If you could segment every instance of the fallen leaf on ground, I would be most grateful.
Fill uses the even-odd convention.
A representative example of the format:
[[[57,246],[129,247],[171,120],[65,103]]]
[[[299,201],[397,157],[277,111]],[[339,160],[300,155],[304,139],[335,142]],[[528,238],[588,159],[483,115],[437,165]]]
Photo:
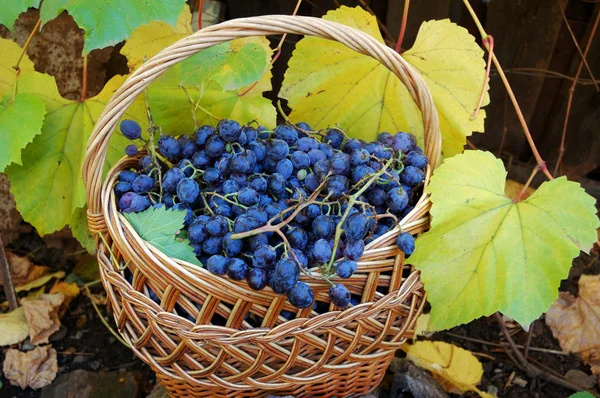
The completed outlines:
[[[48,267],[35,265],[31,261],[27,256],[19,256],[11,252],[6,253],[12,280],[14,286],[23,285],[41,277],[48,273]],[[3,284],[0,280],[0,286]]]
[[[420,336],[424,336],[428,334],[427,331],[427,327],[429,322],[430,316],[430,314],[421,314],[417,319],[415,327],[415,332],[413,338],[414,339],[415,339]]]
[[[62,317],[67,309],[72,300],[77,297],[80,293],[80,289],[76,283],[69,283],[62,281],[54,285],[50,291],[50,294],[59,293],[64,294],[64,300],[60,306],[59,316]]]
[[[61,293],[54,294],[44,294],[38,299],[32,299],[24,298],[21,303],[25,311],[25,316],[29,325],[30,338],[32,344],[36,345],[44,343],[48,343],[48,338],[54,333],[59,330],[61,325],[58,313],[60,306],[66,297]]]
[[[593,388],[596,384],[599,378],[595,375],[590,375],[586,373],[579,370],[574,369],[570,369],[565,375],[566,379],[585,388]]]
[[[29,334],[29,326],[25,316],[23,307],[19,307],[15,310],[8,313],[0,314],[0,346],[12,345],[23,341]]]
[[[23,285],[16,287],[15,290],[16,292],[27,291],[44,285],[54,278],[59,279],[63,278],[66,274],[62,271],[59,271],[52,274],[45,275]]]
[[[550,328],[554,337],[558,340],[563,351],[580,355],[586,363],[590,364],[592,371],[596,375],[600,374],[600,275],[582,275],[578,283],[578,298],[569,293],[561,292],[558,299],[552,304],[546,315],[546,323]]]
[[[49,345],[45,346],[37,347],[33,350],[25,353],[14,349],[9,349],[6,353],[3,369],[4,376],[9,380],[12,385],[20,386],[23,389],[30,387],[33,389],[39,389],[48,385],[55,379],[58,368],[56,350]]]
[[[482,365],[476,357],[469,351],[454,345],[439,341],[421,341],[404,347],[408,359],[416,365],[431,372],[434,378],[443,386],[446,391],[456,394],[461,394],[467,391],[473,391],[485,398],[492,398],[490,394],[481,391],[475,386],[480,383],[483,373],[483,369]]]

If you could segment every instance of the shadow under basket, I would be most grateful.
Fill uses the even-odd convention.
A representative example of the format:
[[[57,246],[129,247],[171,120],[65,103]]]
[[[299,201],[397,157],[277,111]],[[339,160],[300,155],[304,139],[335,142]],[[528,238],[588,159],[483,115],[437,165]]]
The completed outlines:
[[[330,303],[328,295],[329,283],[318,278],[318,270],[313,270],[314,278],[303,274],[300,279],[310,285],[315,294],[315,307],[299,310],[292,306],[283,295],[277,295],[269,288],[255,292],[245,283],[214,275],[205,269],[168,257],[141,239],[118,210],[112,188],[120,171],[137,166],[136,158],[124,158],[110,170],[103,183],[102,172],[110,136],[126,109],[148,85],[171,66],[205,48],[239,37],[289,33],[316,36],[338,41],[361,53],[372,56],[392,71],[408,88],[423,116],[425,139],[424,147],[432,167],[427,169],[425,185],[429,180],[432,168],[439,164],[441,141],[437,116],[429,91],[422,78],[396,53],[364,33],[339,24],[309,17],[281,16],[264,16],[230,21],[204,29],[174,44],[146,62],[126,80],[107,105],[89,141],[84,162],[84,177],[88,194],[88,220],[91,231],[98,234],[98,256],[101,278],[119,331],[136,355],[152,367],[161,383],[172,397],[263,397],[269,395],[304,397],[348,397],[364,395],[378,385],[396,351],[414,332],[415,324],[425,302],[425,294],[417,272],[404,263],[404,255],[396,248],[395,239],[401,231],[417,234],[428,229],[430,202],[427,194],[423,194],[413,210],[401,220],[396,228],[367,245],[357,271],[352,277],[341,281],[352,293],[353,305],[343,310]]]

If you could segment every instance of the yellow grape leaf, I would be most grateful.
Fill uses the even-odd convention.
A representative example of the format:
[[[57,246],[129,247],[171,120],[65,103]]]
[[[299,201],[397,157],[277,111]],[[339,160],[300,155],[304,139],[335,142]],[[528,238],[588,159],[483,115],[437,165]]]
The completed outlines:
[[[59,316],[62,317],[72,300],[76,298],[80,293],[80,289],[76,283],[69,283],[64,281],[60,281],[53,286],[49,293],[51,294],[58,293],[62,293],[64,297],[64,301],[61,303],[60,307]]]
[[[434,378],[443,386],[446,391],[456,394],[462,394],[468,391],[473,391],[485,398],[492,398],[492,395],[481,391],[475,386],[480,383],[483,373],[483,369],[482,365],[476,357],[469,351],[457,346],[440,341],[420,341],[413,344],[407,345],[403,347],[408,359],[416,365],[431,372]]]
[[[0,314],[0,346],[5,346],[15,344],[25,340],[29,334],[29,326],[25,317],[24,309],[23,307],[19,307],[13,311],[8,313]]]
[[[179,16],[176,23],[175,28],[166,22],[153,21],[136,29],[133,33],[127,40],[120,53],[126,57],[130,71],[132,71],[139,67],[144,61],[144,59],[148,59],[178,40],[187,36],[193,33],[191,26],[192,15],[188,6],[186,5]]]
[[[44,285],[54,278],[61,279],[65,277],[65,272],[61,271],[57,271],[57,272],[50,274],[42,276],[26,284],[16,287],[15,290],[16,292],[27,291],[37,288]]]
[[[13,86],[16,79],[16,72],[13,67],[17,62],[22,50],[18,45],[11,40],[2,38],[0,38],[0,97],[7,93]],[[19,66],[22,74],[25,73],[34,71],[34,66],[32,61],[25,54],[22,59]]]
[[[467,151],[446,161],[436,169],[427,190],[431,195],[432,207],[431,211],[432,221],[431,230],[421,235],[416,241],[416,250],[408,261],[419,269],[432,306],[429,328],[433,330],[447,329],[499,310],[525,327],[547,309],[557,297],[560,281],[567,277],[572,260],[581,251],[589,251],[596,239],[596,230],[600,224],[596,215],[595,200],[582,189],[579,184],[562,177],[542,184],[529,198],[516,203],[505,195],[504,187],[507,174],[501,161],[488,152]]]
[[[372,58],[358,53],[337,42],[308,36],[298,42],[289,63],[279,96],[287,100],[292,109],[291,120],[308,122],[315,130],[339,124],[349,135],[366,140],[374,140],[379,132],[409,131],[417,136],[419,145],[423,146],[423,129],[421,115],[405,86],[389,70]],[[482,57],[483,53],[467,30],[447,20],[425,22],[421,27],[414,46],[402,55],[422,74],[430,89],[439,114],[443,141],[443,153],[447,158],[462,151],[467,137],[474,131],[482,131],[486,111],[481,111],[475,120],[471,120],[482,90],[485,77],[485,62]],[[384,43],[375,17],[359,7],[353,8],[343,6],[323,17],[327,20],[338,22],[363,31]],[[484,105],[489,102],[487,90]]]
[[[95,123],[109,99],[126,78],[122,76],[114,76],[98,95],[82,102],[67,100],[60,96],[54,78],[45,74],[36,73],[22,75],[19,80],[18,92],[33,94],[44,100],[47,112],[42,127],[42,131],[22,152],[22,166],[13,164],[5,169],[11,183],[11,191],[15,197],[17,206],[24,219],[35,227],[41,236],[60,229],[70,222],[74,213],[85,205],[86,200],[81,168],[86,145]],[[109,166],[121,157],[127,141],[120,133],[114,133],[107,158]],[[143,101],[137,100],[127,111],[123,117],[136,120],[144,126],[148,126]]]

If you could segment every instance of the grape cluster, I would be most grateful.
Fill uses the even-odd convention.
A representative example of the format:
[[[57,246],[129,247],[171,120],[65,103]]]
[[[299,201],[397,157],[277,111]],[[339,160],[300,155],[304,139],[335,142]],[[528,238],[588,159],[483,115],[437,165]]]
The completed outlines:
[[[343,309],[351,303],[351,293],[340,280],[350,278],[357,269],[357,261],[362,257],[365,245],[394,228],[399,220],[414,208],[423,182],[428,161],[411,133],[399,132],[395,134],[380,133],[376,141],[370,142],[347,137],[339,127],[313,132],[307,123],[281,124],[271,131],[263,126],[241,125],[234,120],[220,120],[216,128],[205,124],[190,135],[173,136],[160,135],[156,151],[152,142],[146,142],[147,155],[138,155],[137,145],[130,145],[125,149],[128,156],[140,156],[136,170],[121,171],[114,189],[120,212],[141,212],[152,206],[185,211],[185,232],[196,255],[212,274],[226,276],[234,280],[246,280],[250,288],[260,290],[268,286],[277,294],[286,294],[290,303],[299,309],[313,306],[314,293],[306,283],[299,281],[300,273],[311,275],[316,271],[331,283],[329,294],[332,303]],[[141,140],[141,128],[135,121],[125,120],[119,125],[123,136],[133,140]],[[397,245],[408,256],[414,251],[414,238],[405,232],[398,236]]]

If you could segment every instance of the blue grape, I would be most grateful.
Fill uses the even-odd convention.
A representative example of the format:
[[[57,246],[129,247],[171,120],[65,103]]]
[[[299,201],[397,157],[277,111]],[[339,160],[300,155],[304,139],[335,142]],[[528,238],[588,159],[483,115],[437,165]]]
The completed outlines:
[[[276,168],[277,173],[281,174],[285,179],[286,179],[290,178],[293,172],[294,167],[292,163],[289,159],[286,158],[279,161]]]
[[[291,158],[291,162],[296,169],[304,169],[309,167],[311,163],[311,160],[308,154],[302,151],[296,151],[292,153]]]
[[[119,197],[132,190],[132,187],[130,183],[123,181],[119,181],[114,187],[114,191],[118,198]]]
[[[301,250],[305,248],[308,242],[308,236],[306,232],[303,228],[297,227],[291,227],[287,232],[286,236],[292,248],[296,248]]]
[[[227,274],[231,279],[236,280],[243,280],[246,278],[248,271],[248,267],[246,263],[242,260],[238,258],[229,258],[227,264]]]
[[[192,162],[188,159],[183,159],[178,163],[177,167],[183,172],[186,177],[190,177],[192,176],[194,171]]]
[[[195,134],[195,143],[199,146],[203,146],[205,145],[207,140],[210,136],[215,135],[216,131],[213,126],[205,125],[197,129],[197,130]]]
[[[341,278],[347,279],[348,278],[352,276],[357,269],[357,264],[355,261],[347,260],[346,259],[336,264],[336,274]]]
[[[258,133],[256,129],[250,126],[245,126],[242,128],[242,132],[246,135],[247,142],[249,143],[257,140],[258,137]]]
[[[277,263],[273,271],[270,275],[269,284],[275,293],[280,294],[285,294],[298,282],[299,276],[299,268],[295,262],[288,258],[282,258]]]
[[[388,147],[392,147],[393,143],[393,137],[390,133],[386,132],[383,132],[378,135],[377,140],[384,145]]]
[[[247,175],[243,173],[239,172],[234,172],[230,174],[229,178],[236,182],[240,187],[241,188],[246,187],[247,185]]]
[[[227,271],[227,265],[228,259],[221,255],[212,255],[207,262],[207,269],[212,273],[218,275],[224,275]]]
[[[187,177],[185,174],[180,168],[174,167],[166,171],[163,176],[162,181],[163,190],[169,193],[175,193],[178,185],[180,181]]]
[[[195,153],[197,149],[195,143],[191,140],[189,139],[187,135],[182,135],[177,138],[177,141],[179,145],[179,152],[181,157],[184,158],[189,158]]]
[[[206,224],[206,229],[210,235],[215,236],[224,236],[228,232],[229,226],[228,221],[225,217],[217,215],[217,216],[210,217]]]
[[[209,156],[213,158],[217,158],[220,155],[225,151],[225,141],[220,137],[216,135],[211,135],[207,140],[204,149]]]
[[[251,170],[251,166],[247,159],[245,155],[239,154],[233,155],[229,163],[229,170],[232,172],[237,172],[246,173]]]
[[[314,166],[313,171],[315,175],[319,180],[323,180],[328,174],[330,170],[330,161],[327,159],[322,159],[317,162]]]
[[[126,171],[123,171],[119,174],[118,179],[120,181],[127,182],[131,184],[134,181],[138,174],[134,172],[128,170],[124,170]]]
[[[142,129],[140,125],[136,122],[128,119],[121,120],[120,127],[121,133],[130,140],[135,140],[141,138]]]
[[[309,204],[305,209],[306,215],[312,220],[316,219],[318,217],[322,214],[321,207],[320,209],[319,205],[313,204]]]
[[[266,234],[259,234],[252,236],[247,239],[248,243],[248,247],[252,250],[256,250],[259,246],[265,245],[269,243],[269,240]]]
[[[319,184],[319,180],[317,177],[314,173],[310,173],[305,177],[304,182],[305,187],[310,191],[308,192],[314,192],[318,187],[320,183]]]
[[[363,141],[359,140],[360,139],[351,138],[346,141],[342,146],[342,151],[346,153],[346,154],[350,154],[356,150],[361,148],[365,145]]]
[[[174,137],[168,135],[164,135],[159,138],[158,143],[158,149],[159,153],[166,157],[168,159],[176,159],[179,155],[179,145],[177,141]]]
[[[202,247],[204,252],[209,255],[213,255],[218,253],[222,251],[223,247],[223,241],[222,237],[212,236],[211,236],[202,242]]]
[[[267,213],[262,208],[257,205],[256,205],[249,207],[247,210],[247,215],[257,220],[260,225],[265,225],[269,219]]]
[[[249,270],[246,277],[249,287],[254,290],[261,290],[265,288],[268,282],[268,272],[263,269],[258,268],[254,268]]]
[[[367,164],[370,160],[370,156],[369,152],[365,149],[361,148],[352,152],[350,159],[350,162],[352,166],[356,166],[363,165]]]
[[[365,245],[364,240],[360,239],[362,240],[348,241],[345,245],[343,250],[343,254],[347,259],[357,261],[363,256],[364,250]]]
[[[129,145],[125,147],[125,152],[127,156],[132,157],[138,154],[138,149],[136,145]]]
[[[400,181],[404,184],[411,186],[415,186],[419,184],[424,181],[425,177],[424,172],[420,169],[413,166],[406,166],[400,176]]]
[[[131,186],[134,192],[139,193],[146,193],[152,190],[155,182],[154,178],[150,177],[146,175],[140,175],[132,182]]]
[[[204,172],[203,176],[203,180],[208,184],[210,185],[217,184],[221,181],[221,173],[218,169],[214,168],[210,167],[212,168],[207,168]]]
[[[190,204],[194,202],[197,198],[199,194],[199,188],[198,183],[194,180],[190,178],[183,178],[178,184],[176,190],[177,196],[183,203]]]
[[[304,122],[298,122],[300,123],[296,123],[296,127],[297,127],[303,130],[308,131],[312,131],[312,129],[310,125],[308,123]]]
[[[250,142],[247,147],[248,149],[253,151],[254,152],[256,156],[257,162],[261,162],[266,158],[267,154],[267,149],[263,142],[255,141],[254,142]]]
[[[378,187],[373,187],[367,194],[368,201],[371,205],[376,206],[382,206],[386,204],[386,192],[382,189]]]
[[[335,224],[333,220],[329,216],[325,215],[321,215],[314,219],[312,226],[312,231],[316,238],[328,239],[334,235],[335,229]]]
[[[140,212],[145,210],[151,206],[151,202],[147,196],[138,195],[136,195],[131,199],[131,203],[128,209],[134,212]]]
[[[298,282],[294,287],[287,292],[288,299],[292,305],[300,309],[309,308],[313,304],[314,298],[314,294],[312,290],[306,283],[302,282]]]
[[[274,194],[282,193],[280,192],[285,191],[286,185],[286,180],[282,175],[278,173],[273,173],[275,174],[270,175],[268,179],[269,190]]]
[[[208,153],[204,150],[200,150],[195,153],[192,157],[192,164],[195,168],[202,169],[203,169],[211,164],[211,159]]]
[[[327,191],[331,196],[332,199],[338,199],[347,193],[349,188],[349,184],[348,180],[345,176],[339,175],[335,175],[330,177],[327,181],[326,186]]]
[[[242,129],[241,125],[235,121],[227,119],[224,119],[219,122],[217,126],[217,130],[222,139],[226,142],[236,142],[240,136]]]
[[[245,187],[239,190],[238,199],[241,204],[247,206],[251,206],[259,203],[260,199],[260,196],[258,192],[252,188],[248,187]]]
[[[405,253],[406,256],[410,256],[414,252],[415,248],[415,242],[414,238],[411,234],[406,232],[401,232],[398,236],[396,240],[396,244],[401,251]]]
[[[224,194],[229,194],[234,193],[239,191],[240,187],[238,183],[233,180],[227,180],[222,184],[222,189]]]
[[[263,244],[265,245],[258,246],[254,252],[252,260],[252,265],[257,268],[268,268],[273,265],[276,259],[276,253],[274,248],[267,244]]]
[[[325,160],[328,158],[327,157],[324,152],[318,149],[311,149],[307,154],[310,160],[310,164],[314,166],[315,165],[321,160]]]
[[[255,175],[256,176],[251,176],[248,180],[248,186],[256,191],[261,194],[266,192],[268,184],[266,179],[264,177]]]
[[[324,138],[324,142],[329,143],[332,147],[337,148],[338,148],[342,145],[344,138],[344,134],[341,130],[333,128],[334,129],[329,129],[326,133]]]
[[[228,232],[223,238],[222,242],[224,251],[229,257],[238,255],[241,251],[243,247],[243,241],[239,239],[231,239],[232,232]]]
[[[289,148],[288,144],[284,141],[279,139],[274,139],[269,143],[269,147],[267,152],[267,156],[272,159],[278,161],[288,156],[289,152]]]
[[[331,257],[332,251],[328,241],[324,239],[320,239],[315,242],[312,252],[313,256],[317,262],[321,263],[325,263],[329,261]]]
[[[191,223],[188,228],[188,239],[193,243],[202,243],[206,239],[207,239],[209,235],[206,226],[206,222],[196,217]]]
[[[287,124],[282,124],[277,126],[274,130],[274,134],[275,138],[285,141],[289,145],[295,144],[298,139],[298,131],[294,127]]]
[[[408,204],[409,198],[406,192],[401,188],[395,188],[391,190],[387,193],[387,202],[388,206],[392,212],[399,212],[403,210]]]
[[[348,154],[341,152],[336,152],[332,157],[330,161],[330,169],[333,174],[339,174],[337,175],[347,174],[350,170],[350,157]]]
[[[127,192],[120,198],[118,202],[118,206],[120,210],[128,210],[131,205],[132,200],[136,195],[138,195],[133,192]]]
[[[396,151],[400,152],[407,153],[413,149],[413,144],[411,139],[407,133],[403,132],[399,132],[395,135],[394,135],[391,147]]]
[[[313,149],[318,149],[319,145],[319,143],[315,138],[311,137],[301,137],[303,138],[299,138],[296,144],[298,150],[306,153]]]
[[[349,304],[351,300],[351,296],[349,291],[344,285],[340,284],[335,284],[329,288],[329,296],[331,301],[334,305],[341,308],[346,308]]]
[[[345,222],[344,229],[345,235],[348,241],[352,242],[356,241],[361,240],[365,237],[368,232],[369,228],[369,219],[365,214],[361,213],[355,213],[350,215],[349,215]]]
[[[360,165],[358,166],[353,168],[351,173],[352,175],[352,181],[355,185],[357,183],[364,178],[370,176],[375,173],[374,169],[368,166],[364,165]]]
[[[141,171],[147,172],[151,167],[153,163],[153,159],[150,155],[146,155],[146,156],[141,157],[138,162],[138,165]]]
[[[281,213],[284,209],[277,203],[271,203],[266,206],[265,207],[265,211],[270,219]]]
[[[327,159],[331,159],[334,154],[336,152],[332,146],[326,143],[320,143],[319,146],[319,150],[325,155]]]

